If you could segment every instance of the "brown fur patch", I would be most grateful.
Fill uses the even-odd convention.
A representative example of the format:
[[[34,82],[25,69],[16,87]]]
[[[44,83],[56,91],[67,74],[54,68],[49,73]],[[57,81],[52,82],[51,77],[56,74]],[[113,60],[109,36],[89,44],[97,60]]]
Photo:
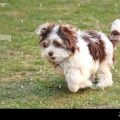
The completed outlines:
[[[115,30],[111,32],[108,36],[108,37],[112,43],[114,48],[115,47],[118,45],[119,41],[118,38],[119,40],[120,33],[117,31]]]
[[[40,42],[44,41],[52,30],[55,25],[56,24],[50,24],[50,26],[49,24],[47,28],[43,28],[41,31],[40,38]]]
[[[71,28],[73,27],[69,27],[67,26],[61,25],[59,29],[58,33],[57,33],[64,42],[67,50],[69,50],[73,53],[75,53],[75,50],[78,49],[76,45],[77,40],[75,39],[77,39],[75,35],[75,31]]]
[[[120,35],[120,33],[118,31],[114,30],[111,32],[111,35]]]
[[[82,36],[82,37],[88,44],[88,46],[90,53],[92,56],[94,60],[99,60],[101,62],[105,59],[106,53],[105,52],[104,43],[101,39],[99,34],[95,31],[86,31],[84,32],[88,34]],[[97,41],[95,42],[90,39],[94,39]]]
[[[88,30],[84,32],[88,33],[92,38],[98,38],[99,37],[98,32],[97,32],[93,30]]]

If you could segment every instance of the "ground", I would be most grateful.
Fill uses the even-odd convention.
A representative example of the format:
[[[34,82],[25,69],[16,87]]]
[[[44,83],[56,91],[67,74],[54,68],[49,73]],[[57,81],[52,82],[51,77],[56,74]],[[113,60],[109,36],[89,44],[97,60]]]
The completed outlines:
[[[76,93],[71,93],[68,89],[66,83],[63,78],[55,74],[53,70],[51,65],[49,65],[47,61],[42,59],[40,55],[40,48],[38,42],[38,36],[36,36],[34,32],[38,25],[46,22],[67,23],[71,24],[83,30],[87,29],[93,29],[104,32],[107,34],[109,33],[112,21],[120,17],[120,1],[118,0],[62,0],[0,0],[0,35],[7,35],[11,36],[11,40],[9,39],[4,40],[0,39],[0,108],[120,108],[120,60],[120,46],[115,53],[116,61],[114,67],[111,71],[112,71],[114,84],[113,86],[104,90],[92,90],[90,89],[80,90]]]

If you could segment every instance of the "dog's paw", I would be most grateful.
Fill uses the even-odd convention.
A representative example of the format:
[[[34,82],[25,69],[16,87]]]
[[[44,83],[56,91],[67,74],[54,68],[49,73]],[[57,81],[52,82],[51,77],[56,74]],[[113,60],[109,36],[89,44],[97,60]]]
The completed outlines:
[[[88,80],[87,81],[83,81],[80,83],[80,87],[81,89],[85,88],[90,87],[92,86],[92,82]]]
[[[113,83],[113,81],[111,80],[108,81],[108,80],[104,81],[101,81],[96,84],[96,86],[102,89],[106,88],[107,87],[111,87]]]

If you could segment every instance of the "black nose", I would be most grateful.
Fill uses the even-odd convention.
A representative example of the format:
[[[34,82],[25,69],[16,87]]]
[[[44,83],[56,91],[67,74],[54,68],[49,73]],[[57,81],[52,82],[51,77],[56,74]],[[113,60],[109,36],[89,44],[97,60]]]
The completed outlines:
[[[52,57],[53,53],[51,50],[48,54],[49,54],[50,57],[51,55]]]

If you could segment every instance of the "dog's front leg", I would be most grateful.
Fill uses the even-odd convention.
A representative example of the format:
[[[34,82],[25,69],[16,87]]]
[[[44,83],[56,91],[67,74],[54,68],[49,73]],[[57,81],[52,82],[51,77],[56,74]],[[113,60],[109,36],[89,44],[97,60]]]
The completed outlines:
[[[80,69],[69,69],[66,74],[65,77],[66,75],[66,79],[68,87],[71,92],[76,92],[81,88],[91,87],[92,86],[92,82],[86,79],[86,77],[82,75],[80,71],[78,70]]]

